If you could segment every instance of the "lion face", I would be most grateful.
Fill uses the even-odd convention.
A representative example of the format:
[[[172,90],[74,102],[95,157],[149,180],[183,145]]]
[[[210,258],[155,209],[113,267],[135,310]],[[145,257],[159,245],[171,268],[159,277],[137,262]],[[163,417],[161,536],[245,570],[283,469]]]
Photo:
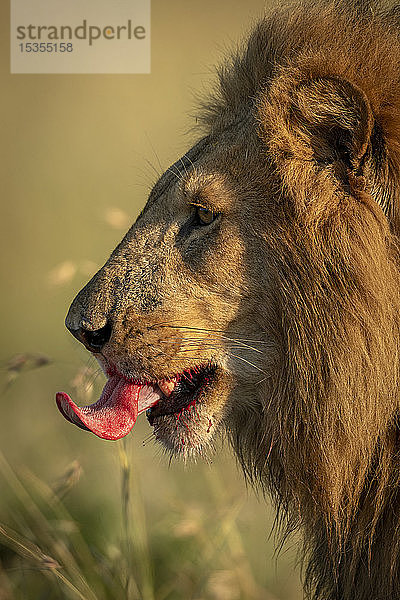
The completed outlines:
[[[226,136],[216,140],[208,135],[162,176],[154,188],[142,213],[103,267],[77,296],[69,311],[66,322],[68,328],[96,357],[117,390],[123,380],[126,384],[123,391],[112,392],[110,397],[115,406],[107,419],[120,419],[120,406],[127,394],[126,387],[133,386],[138,393],[138,412],[147,411],[147,417],[157,439],[168,449],[186,456],[202,451],[228,420],[233,407],[248,396],[246,389],[265,378],[265,351],[269,337],[260,334],[256,305],[264,291],[258,282],[266,278],[260,272],[260,257],[250,251],[245,241],[259,235],[254,224],[260,216],[248,200],[260,193],[252,184],[238,188],[238,180],[244,182],[250,159],[241,164],[237,157],[254,155],[258,137],[239,146]],[[96,426],[80,417],[79,421],[65,409],[67,418],[103,437],[108,426]],[[130,426],[124,427],[111,438],[126,434]]]
[[[258,24],[244,49],[220,70],[220,83],[201,118],[208,134],[161,177],[137,221],[103,267],[74,300],[66,321],[69,329],[97,357],[109,379],[100,398],[93,406],[78,408],[66,394],[57,395],[58,406],[68,420],[105,438],[116,439],[130,432],[139,413],[146,411],[156,437],[168,450],[187,457],[206,449],[217,431],[226,431],[246,474],[271,492],[286,515],[289,530],[301,523],[309,562],[305,575],[308,586],[316,585],[315,600],[395,598],[399,596],[399,545],[397,537],[400,511],[399,445],[400,383],[400,84],[398,14],[365,9],[349,14],[351,2],[282,9]]]
[[[377,21],[367,32],[328,7],[322,15],[316,8],[291,21],[285,11],[261,22],[250,38],[246,49],[220,72],[220,86],[201,117],[208,134],[160,178],[139,218],[99,272],[76,297],[67,316],[66,326],[98,359],[109,379],[96,404],[79,409],[65,393],[56,398],[66,419],[109,440],[129,434],[139,413],[146,412],[156,438],[169,450],[187,457],[206,449],[217,431],[227,431],[246,472],[262,480],[290,506],[317,502],[337,517],[354,485],[353,472],[360,473],[359,491],[377,440],[393,420],[396,409],[398,346],[393,332],[398,331],[399,305],[398,235],[400,219],[399,182],[399,63],[385,58],[399,46],[398,35]]]

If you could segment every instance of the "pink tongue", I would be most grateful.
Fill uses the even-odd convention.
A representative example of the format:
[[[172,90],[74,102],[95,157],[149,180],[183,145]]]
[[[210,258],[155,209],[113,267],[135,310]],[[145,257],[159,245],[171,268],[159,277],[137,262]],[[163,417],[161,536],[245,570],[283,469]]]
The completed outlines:
[[[129,433],[133,427],[139,414],[157,402],[161,395],[150,386],[139,385],[128,382],[118,376],[112,376],[108,380],[98,401],[90,406],[78,407],[65,392],[56,393],[56,400],[59,410],[67,420],[81,428],[92,432],[100,438],[112,440],[120,439]]]

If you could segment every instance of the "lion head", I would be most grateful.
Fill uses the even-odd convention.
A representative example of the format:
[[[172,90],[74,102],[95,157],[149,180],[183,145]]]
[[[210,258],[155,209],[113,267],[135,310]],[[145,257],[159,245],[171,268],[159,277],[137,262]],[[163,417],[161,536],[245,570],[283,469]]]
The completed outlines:
[[[164,173],[152,191],[145,208],[107,262],[76,297],[67,315],[66,326],[96,357],[109,378],[99,401],[92,407],[78,408],[65,393],[58,396],[59,407],[68,420],[103,437],[114,439],[129,433],[139,413],[145,410],[156,439],[167,449],[184,457],[203,453],[221,431],[229,436],[247,475],[270,490],[288,517],[288,527],[303,525],[306,553],[309,557],[307,576],[316,597],[325,600],[400,598],[398,555],[400,540],[388,531],[398,532],[400,521],[399,474],[399,352],[400,284],[398,251],[400,183],[400,45],[397,13],[355,13],[325,5],[279,11],[259,23],[242,51],[221,68],[219,88],[203,108],[201,118],[205,131],[199,142]]]

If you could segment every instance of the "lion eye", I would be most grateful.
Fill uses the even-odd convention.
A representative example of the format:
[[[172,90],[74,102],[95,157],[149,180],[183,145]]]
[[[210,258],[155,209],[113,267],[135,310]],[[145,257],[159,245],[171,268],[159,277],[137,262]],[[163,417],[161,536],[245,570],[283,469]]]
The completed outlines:
[[[216,215],[213,211],[197,206],[196,209],[195,214],[196,224],[199,225],[207,225],[211,224],[216,217]]]

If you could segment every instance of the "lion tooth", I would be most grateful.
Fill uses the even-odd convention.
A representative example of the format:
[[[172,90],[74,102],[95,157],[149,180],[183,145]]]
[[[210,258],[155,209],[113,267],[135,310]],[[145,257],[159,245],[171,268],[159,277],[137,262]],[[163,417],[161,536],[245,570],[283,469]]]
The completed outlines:
[[[160,382],[158,382],[158,386],[165,396],[169,397],[172,393],[175,387],[176,383],[176,378],[175,378],[171,380],[164,380]]]

